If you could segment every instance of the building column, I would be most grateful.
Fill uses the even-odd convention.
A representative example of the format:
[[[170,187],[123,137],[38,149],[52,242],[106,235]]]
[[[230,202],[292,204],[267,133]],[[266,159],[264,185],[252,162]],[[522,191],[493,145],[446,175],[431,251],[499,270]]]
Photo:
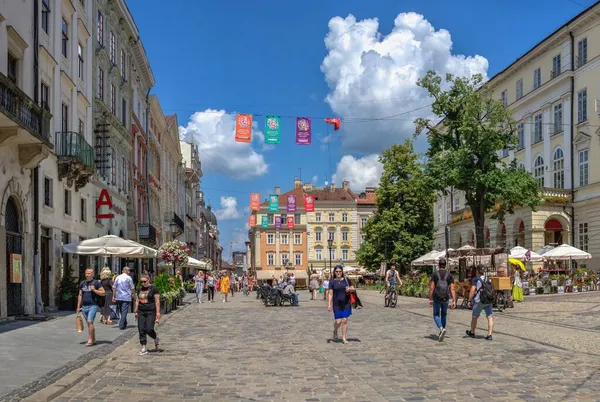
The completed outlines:
[[[523,119],[524,127],[524,134],[525,156],[525,162],[526,170],[531,173],[532,171],[532,153],[531,149],[532,139],[532,118],[530,114]]]
[[[564,184],[565,182],[565,189],[573,189],[573,184],[571,178],[571,173],[575,168],[574,162],[571,158],[571,146],[573,138],[572,128],[570,124],[564,124],[570,122],[572,110],[572,100],[570,96],[568,96],[563,99],[563,127],[564,131],[563,138],[564,163],[565,171]]]
[[[551,140],[551,131],[553,130],[553,126],[551,124],[550,114],[551,106],[546,104],[543,108],[542,128],[543,142],[543,148],[545,169],[544,174],[544,182],[546,187],[554,187],[553,178],[553,156]]]
[[[0,318],[7,318],[7,270],[8,268],[5,263],[0,263]],[[6,230],[4,226],[0,226],[0,261],[5,262],[6,260]]]

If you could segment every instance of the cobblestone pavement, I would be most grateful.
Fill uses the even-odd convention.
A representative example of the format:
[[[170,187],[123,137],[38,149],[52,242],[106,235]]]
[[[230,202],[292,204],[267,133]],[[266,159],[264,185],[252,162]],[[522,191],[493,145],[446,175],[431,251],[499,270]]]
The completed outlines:
[[[600,389],[600,367],[597,356],[553,346],[551,342],[537,343],[535,334],[559,335],[568,328],[552,325],[561,319],[521,321],[520,313],[543,311],[544,315],[553,308],[562,311],[587,311],[597,305],[600,295],[579,297],[544,303],[542,298],[519,306],[511,312],[496,316],[498,333],[491,342],[483,339],[481,330],[477,339],[463,337],[469,318],[468,311],[452,311],[448,337],[441,343],[437,342],[435,329],[425,300],[401,298],[396,309],[387,309],[381,306],[381,294],[366,291],[361,293],[365,308],[355,311],[350,321],[348,346],[331,341],[331,318],[323,301],[310,301],[307,292],[301,292],[301,307],[263,307],[254,298],[237,295],[230,303],[192,304],[159,329],[163,351],[142,356],[138,355],[139,346],[135,338],[115,350],[106,364],[56,399],[60,401],[101,400],[113,401],[178,400],[279,400],[312,401],[355,400],[371,401],[462,400],[482,399],[507,400],[597,400]],[[583,305],[577,308],[563,307],[561,303]]]

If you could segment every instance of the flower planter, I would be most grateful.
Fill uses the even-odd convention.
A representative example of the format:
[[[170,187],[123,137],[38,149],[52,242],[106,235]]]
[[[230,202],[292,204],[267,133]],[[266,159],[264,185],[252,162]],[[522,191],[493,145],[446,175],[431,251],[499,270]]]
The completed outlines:
[[[166,314],[170,313],[172,308],[170,307],[172,307],[172,303],[167,300],[166,299],[165,304]]]
[[[161,299],[160,303],[160,309],[161,315],[167,314],[167,305],[166,300]]]

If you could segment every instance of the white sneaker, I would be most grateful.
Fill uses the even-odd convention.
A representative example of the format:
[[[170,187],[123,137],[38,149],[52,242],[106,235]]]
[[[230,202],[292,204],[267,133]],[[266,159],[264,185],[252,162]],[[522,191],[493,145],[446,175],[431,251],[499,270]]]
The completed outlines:
[[[223,303],[225,303],[225,300],[222,300]]]

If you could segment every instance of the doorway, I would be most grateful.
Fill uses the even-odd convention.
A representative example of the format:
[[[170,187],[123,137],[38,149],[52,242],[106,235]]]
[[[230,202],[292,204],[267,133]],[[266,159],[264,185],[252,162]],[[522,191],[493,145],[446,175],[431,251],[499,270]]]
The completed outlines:
[[[22,285],[23,267],[21,259],[20,272],[17,277],[13,278],[11,266],[11,258],[15,258],[22,257],[23,245],[23,236],[20,223],[20,215],[16,204],[12,196],[7,201],[5,216],[6,238],[6,256],[7,290],[7,316],[14,316],[24,314],[24,309]]]
[[[45,308],[49,306],[50,274],[51,269],[50,264],[50,229],[42,227],[41,233],[40,252],[41,253],[40,258],[41,292],[42,301]]]

